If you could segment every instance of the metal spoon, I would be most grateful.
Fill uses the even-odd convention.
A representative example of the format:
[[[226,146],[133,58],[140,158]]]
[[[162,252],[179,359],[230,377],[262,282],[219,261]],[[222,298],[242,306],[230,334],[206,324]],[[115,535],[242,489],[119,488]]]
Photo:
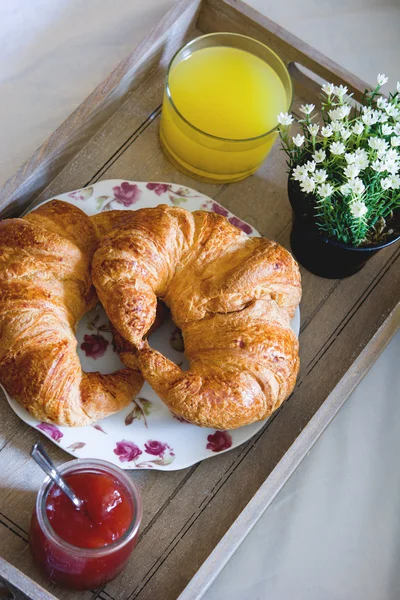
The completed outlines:
[[[77,509],[82,509],[84,502],[78,498],[62,477],[58,470],[45,451],[40,442],[38,442],[32,447],[31,455],[36,462],[41,468],[52,480],[68,497],[73,503]]]

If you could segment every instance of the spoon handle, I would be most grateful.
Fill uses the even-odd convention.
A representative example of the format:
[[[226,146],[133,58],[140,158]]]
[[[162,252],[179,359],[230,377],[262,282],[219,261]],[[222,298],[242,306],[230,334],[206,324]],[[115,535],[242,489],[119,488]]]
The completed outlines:
[[[69,498],[79,510],[84,502],[79,499],[61,476],[56,467],[45,451],[40,442],[38,442],[32,447],[31,456],[42,469],[56,484]]]

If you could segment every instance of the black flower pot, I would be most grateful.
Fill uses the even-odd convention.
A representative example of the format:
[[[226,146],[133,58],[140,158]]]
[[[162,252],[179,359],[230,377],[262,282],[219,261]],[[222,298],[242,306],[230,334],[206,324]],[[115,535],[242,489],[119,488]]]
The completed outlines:
[[[367,247],[355,247],[332,240],[324,236],[316,227],[312,212],[312,208],[306,194],[302,193],[298,184],[289,178],[288,185],[288,193],[293,212],[292,229],[290,239],[292,251],[299,263],[312,273],[322,277],[335,279],[348,277],[358,272],[372,256],[382,249],[394,243],[400,239],[399,234],[383,244]]]

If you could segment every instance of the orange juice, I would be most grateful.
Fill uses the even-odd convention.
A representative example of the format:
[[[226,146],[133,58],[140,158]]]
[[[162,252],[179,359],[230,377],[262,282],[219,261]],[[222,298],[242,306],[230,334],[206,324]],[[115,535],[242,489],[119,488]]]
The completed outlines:
[[[161,124],[161,141],[168,155],[179,167],[202,179],[214,181],[233,181],[242,178],[255,171],[264,160],[276,138],[276,132],[268,133],[276,127],[278,113],[287,110],[290,101],[287,90],[278,74],[265,60],[250,52],[236,47],[222,45],[199,48],[171,66],[168,79],[169,95],[165,93]]]

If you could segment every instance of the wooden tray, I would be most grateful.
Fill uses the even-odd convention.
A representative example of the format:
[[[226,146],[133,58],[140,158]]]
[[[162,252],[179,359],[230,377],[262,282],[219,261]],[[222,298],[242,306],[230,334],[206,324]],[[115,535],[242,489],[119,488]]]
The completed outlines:
[[[325,280],[302,271],[304,295],[301,307],[301,370],[295,393],[269,420],[263,430],[244,446],[180,472],[136,472],[132,474],[142,491],[144,506],[144,517],[139,542],[126,572],[99,592],[72,593],[52,586],[42,579],[31,562],[27,543],[31,510],[42,476],[29,457],[29,451],[38,434],[23,424],[9,408],[4,398],[0,403],[0,557],[0,573],[16,597],[118,600],[175,600],[265,481],[262,489],[218,547],[182,597],[199,599],[210,579],[271,500],[398,327],[400,315],[398,308],[400,289],[399,246],[394,245],[378,253],[358,275],[344,280]],[[289,66],[295,85],[294,109],[304,101],[315,101],[318,88],[314,76],[348,86],[359,100],[366,84],[237,0],[183,0],[174,7],[151,34],[115,70],[0,190],[0,215],[17,216],[30,205],[60,193],[85,186],[104,178],[179,182],[203,191],[255,226],[263,234],[289,247],[291,214],[286,192],[287,179],[284,153],[276,145],[265,165],[252,177],[232,185],[214,185],[195,181],[175,170],[163,154],[157,139],[166,66],[175,51],[188,39],[213,31],[233,31],[253,36],[273,48]],[[57,464],[69,459],[63,452],[45,441],[46,447]],[[309,422],[324,402],[321,411]]]

